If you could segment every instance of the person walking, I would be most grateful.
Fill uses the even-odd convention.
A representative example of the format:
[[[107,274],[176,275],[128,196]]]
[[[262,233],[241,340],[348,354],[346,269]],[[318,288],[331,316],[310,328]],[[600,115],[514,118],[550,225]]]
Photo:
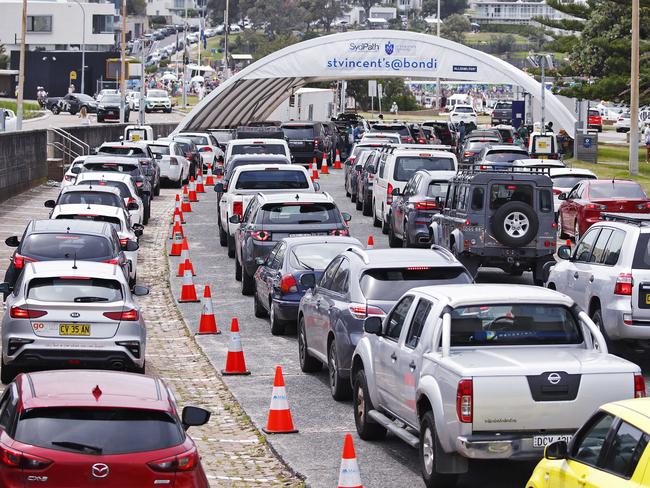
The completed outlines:
[[[80,110],[78,115],[81,120],[81,125],[90,125],[91,123],[86,106],[82,106]]]

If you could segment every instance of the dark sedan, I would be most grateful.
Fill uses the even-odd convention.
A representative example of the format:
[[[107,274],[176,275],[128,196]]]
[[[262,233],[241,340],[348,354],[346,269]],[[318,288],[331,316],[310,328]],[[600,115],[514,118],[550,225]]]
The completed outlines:
[[[97,107],[97,122],[103,122],[106,120],[113,120],[120,121],[120,117],[121,95],[116,95],[108,94],[103,96]],[[130,109],[128,103],[124,103],[124,121],[128,123],[130,116]]]
[[[269,316],[271,331],[273,335],[284,334],[286,324],[296,325],[299,303],[306,290],[314,286],[315,280],[319,279],[323,271],[334,257],[352,246],[362,247],[361,243],[355,238],[340,236],[323,237],[319,236],[308,236],[286,238],[277,243],[266,259],[258,258],[259,267],[255,275],[254,311],[257,318]]]

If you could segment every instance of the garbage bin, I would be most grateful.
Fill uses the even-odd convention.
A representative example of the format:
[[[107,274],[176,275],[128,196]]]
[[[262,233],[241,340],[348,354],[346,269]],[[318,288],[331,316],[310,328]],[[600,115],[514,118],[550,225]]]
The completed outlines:
[[[598,133],[576,133],[576,159],[594,164],[597,163],[598,137]]]

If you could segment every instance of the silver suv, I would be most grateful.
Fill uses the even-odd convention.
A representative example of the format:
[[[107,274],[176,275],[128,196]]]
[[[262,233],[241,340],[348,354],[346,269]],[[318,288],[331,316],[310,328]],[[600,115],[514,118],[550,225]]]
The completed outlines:
[[[609,341],[640,340],[650,345],[650,216],[639,214],[601,214],[605,220],[595,224],[585,233],[572,255],[570,247],[562,245],[558,250],[558,256],[563,259],[551,268],[546,284],[548,288],[555,289],[573,298],[580,307],[584,309],[598,326]]]

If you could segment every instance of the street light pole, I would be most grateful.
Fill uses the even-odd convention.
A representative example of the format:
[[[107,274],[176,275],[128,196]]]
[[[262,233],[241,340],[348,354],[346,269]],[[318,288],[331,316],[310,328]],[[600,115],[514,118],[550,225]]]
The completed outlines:
[[[545,116],[545,70],[544,66],[545,60],[545,56],[540,56],[541,72],[541,129],[541,133],[544,134],[546,133]]]
[[[631,53],[631,73],[630,86],[631,90],[630,99],[630,122],[629,167],[629,175],[634,176],[639,175],[638,147],[639,149],[639,130],[638,126],[639,114],[639,17],[640,13],[639,0],[632,0]]]
[[[27,0],[22,0],[22,32],[20,49],[19,72],[17,102],[17,111],[16,130],[22,130],[23,114],[24,91],[25,69],[25,58],[26,36],[27,3]]]
[[[440,79],[438,76],[436,86],[436,107],[439,115],[441,108],[440,104],[441,100],[441,94]],[[437,8],[436,29],[436,33],[437,37],[440,37],[440,0],[437,0]]]
[[[81,79],[81,93],[85,93],[85,55],[86,25],[86,15],[85,10],[82,4],[78,0],[74,0],[81,9],[82,11],[82,19],[83,24],[82,31],[82,56]]]
[[[120,105],[120,119],[123,123],[125,120],[125,97],[126,93],[125,86],[126,72],[125,74],[126,66],[125,52],[126,46],[126,21],[127,7],[126,0],[122,0],[122,8],[121,31],[121,58],[120,81],[120,96],[121,100]]]
[[[229,0],[226,0],[226,5],[224,17],[224,59],[223,57],[224,63],[224,79],[228,79],[229,75],[228,54],[228,45],[229,23]]]

